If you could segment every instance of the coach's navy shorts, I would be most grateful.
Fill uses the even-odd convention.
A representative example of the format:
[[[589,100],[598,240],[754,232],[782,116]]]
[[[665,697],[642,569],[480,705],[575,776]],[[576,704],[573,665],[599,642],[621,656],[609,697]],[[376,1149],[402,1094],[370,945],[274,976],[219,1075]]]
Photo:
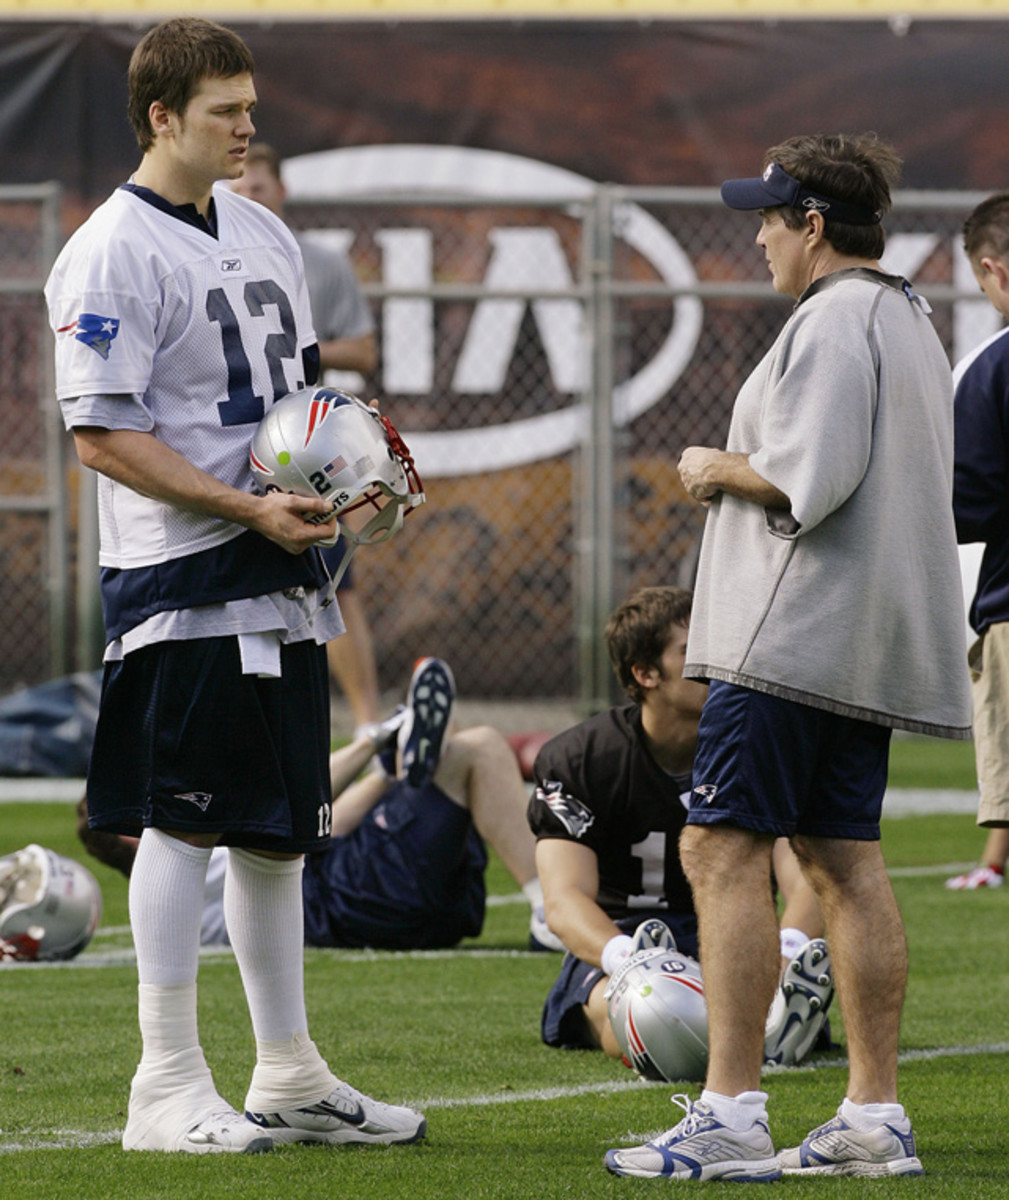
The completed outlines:
[[[319,547],[319,551],[329,573],[330,577],[335,573],[347,548],[346,538],[341,533],[333,546],[325,546]],[[353,558],[339,581],[338,590],[350,590],[354,587],[353,574]]]
[[[145,647],[107,664],[87,786],[90,827],[136,836],[147,826],[182,832],[221,833],[220,844],[298,854],[329,844],[330,787],[328,764],[330,734],[329,689],[325,649],[310,640],[281,646],[281,678],[243,675],[236,636],[165,642]]]
[[[598,1049],[588,1035],[586,1022],[582,1009],[594,988],[604,976],[603,970],[566,953],[560,972],[545,1001],[541,1017],[541,1038],[546,1045],[564,1049]],[[697,923],[694,914],[677,916],[664,911],[643,911],[639,914],[619,919],[616,923],[623,933],[632,935],[642,921],[655,917],[665,922],[674,935],[678,951],[693,958],[698,958]]]
[[[891,728],[820,710],[811,706],[720,681],[712,681],[700,722],[687,824],[726,824],[781,837],[796,833],[840,839],[877,840],[887,772]]]
[[[351,834],[334,838],[326,851],[308,857],[303,880],[305,941],[311,945],[397,949],[426,949],[452,947],[465,937],[478,937],[483,925],[486,897],[484,874],[488,855],[469,814],[432,783],[417,787],[397,779]]]

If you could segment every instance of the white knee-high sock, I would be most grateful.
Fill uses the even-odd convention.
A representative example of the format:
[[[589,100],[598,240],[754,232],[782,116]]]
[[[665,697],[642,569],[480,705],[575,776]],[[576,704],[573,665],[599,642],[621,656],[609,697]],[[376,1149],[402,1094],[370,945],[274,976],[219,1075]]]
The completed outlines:
[[[326,1097],[337,1082],[308,1036],[304,996],[303,955],[302,860],[272,860],[242,850],[230,849],[224,894],[225,918],[242,977],[257,1041],[257,1065],[245,1106],[251,1112],[313,1103]]]
[[[303,978],[303,933],[302,882],[303,860],[271,859],[231,848],[224,888],[224,908],[229,937],[239,965],[257,1040],[280,1041],[307,1030]]]
[[[188,1110],[214,1103],[217,1095],[198,1040],[196,983],[203,888],[211,850],[193,847],[156,829],[144,830],[130,878],[129,907],[138,965],[139,1021],[144,1050],[131,1097],[131,1131],[146,1129],[143,1113],[149,1109],[156,1114],[151,1120],[167,1119],[164,1106]]]
[[[204,884],[211,851],[190,845],[159,830],[148,828],[142,835],[130,878],[129,907],[140,984],[175,986],[196,982]]]

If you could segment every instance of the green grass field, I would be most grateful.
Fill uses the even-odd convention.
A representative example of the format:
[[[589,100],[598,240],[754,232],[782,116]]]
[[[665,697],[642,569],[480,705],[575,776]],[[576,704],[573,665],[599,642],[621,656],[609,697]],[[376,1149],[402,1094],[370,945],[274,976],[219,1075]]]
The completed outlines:
[[[313,1036],[338,1073],[377,1097],[424,1106],[430,1127],[426,1144],[386,1149],[286,1147],[264,1157],[125,1155],[118,1146],[130,1078],[140,1051],[124,880],[92,861],[106,900],[101,929],[81,958],[69,966],[0,968],[0,1182],[6,1195],[58,1200],[134,1200],[139,1197],[240,1197],[256,1200],[365,1196],[369,1200],[515,1200],[649,1195],[670,1184],[609,1177],[600,1164],[606,1148],[642,1139],[676,1121],[669,1085],[644,1085],[600,1054],[552,1052],[538,1042],[539,1006],[559,964],[556,956],[525,953],[527,907],[519,902],[490,906],[482,938],[440,955],[307,951],[306,984]],[[949,893],[941,885],[950,864],[974,861],[982,840],[970,816],[939,815],[886,820],[883,844],[907,926],[912,968],[902,1036],[902,1096],[915,1121],[926,1177],[913,1180],[786,1180],[776,1186],[793,1196],[1004,1197],[1009,1189],[1006,1125],[1009,988],[1009,892]],[[200,1000],[204,1046],[223,1095],[240,1107],[253,1061],[253,1041],[234,960],[227,952],[206,955],[201,963]],[[795,1144],[811,1126],[831,1116],[844,1090],[843,1050],[803,1068],[767,1073],[772,1128],[779,1146]],[[34,840],[79,858],[69,804],[0,805],[0,855]],[[894,782],[941,779],[937,787],[971,787],[973,762],[947,749],[942,770],[928,771],[926,758],[944,747],[916,739],[895,743]],[[515,892],[500,863],[491,862],[488,891],[501,897]],[[842,1014],[832,1012],[834,1037],[844,1042]]]

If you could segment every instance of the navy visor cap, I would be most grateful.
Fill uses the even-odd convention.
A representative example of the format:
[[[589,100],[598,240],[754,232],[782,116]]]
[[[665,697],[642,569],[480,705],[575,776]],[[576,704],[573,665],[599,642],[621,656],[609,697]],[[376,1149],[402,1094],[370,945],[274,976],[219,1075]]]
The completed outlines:
[[[855,225],[867,225],[878,224],[882,218],[882,212],[865,206],[832,198],[807,188],[776,163],[770,163],[761,177],[728,180],[721,185],[721,198],[728,207],[739,210],[754,210],[784,206],[820,212],[825,219]]]

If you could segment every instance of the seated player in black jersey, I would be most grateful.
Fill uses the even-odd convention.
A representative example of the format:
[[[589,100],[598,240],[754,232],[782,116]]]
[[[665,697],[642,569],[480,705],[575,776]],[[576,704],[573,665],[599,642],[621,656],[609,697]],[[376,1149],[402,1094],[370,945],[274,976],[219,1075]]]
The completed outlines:
[[[697,921],[689,886],[680,865],[677,842],[685,821],[698,726],[707,686],[682,677],[692,594],[672,586],[641,589],[613,612],[605,634],[614,670],[630,701],[598,714],[545,743],[534,764],[535,789],[527,812],[536,839],[536,866],[543,889],[548,924],[569,950],[542,1013],[542,1038],[547,1044],[567,1048],[600,1048],[615,1058],[623,1054],[609,1020],[604,995],[611,976],[632,951],[634,930],[648,918],[659,918],[668,926],[681,953],[697,958]],[[821,1033],[833,991],[819,907],[785,839],[778,840],[774,858],[775,881],[785,901],[781,922],[782,979],[802,979],[802,988],[781,987],[769,1017],[765,1050],[769,1061],[790,1063],[805,1055]]]
[[[445,948],[481,932],[485,909],[486,842],[494,849],[530,902],[530,942],[539,949],[564,949],[545,925],[542,893],[535,875],[534,842],[524,816],[527,796],[514,754],[502,734],[486,725],[456,729],[452,722],[455,688],[450,667],[438,658],[419,659],[408,688],[406,705],[384,723],[360,729],[350,743],[331,753],[332,838],[326,850],[307,856],[302,881],[305,943],[316,946],[403,949]],[[201,940],[203,945],[228,943],[223,897],[228,850],[218,847],[211,857],[204,893]],[[84,804],[78,832],[90,853],[129,875],[138,840],[88,829]],[[377,751],[380,765],[362,775]]]

